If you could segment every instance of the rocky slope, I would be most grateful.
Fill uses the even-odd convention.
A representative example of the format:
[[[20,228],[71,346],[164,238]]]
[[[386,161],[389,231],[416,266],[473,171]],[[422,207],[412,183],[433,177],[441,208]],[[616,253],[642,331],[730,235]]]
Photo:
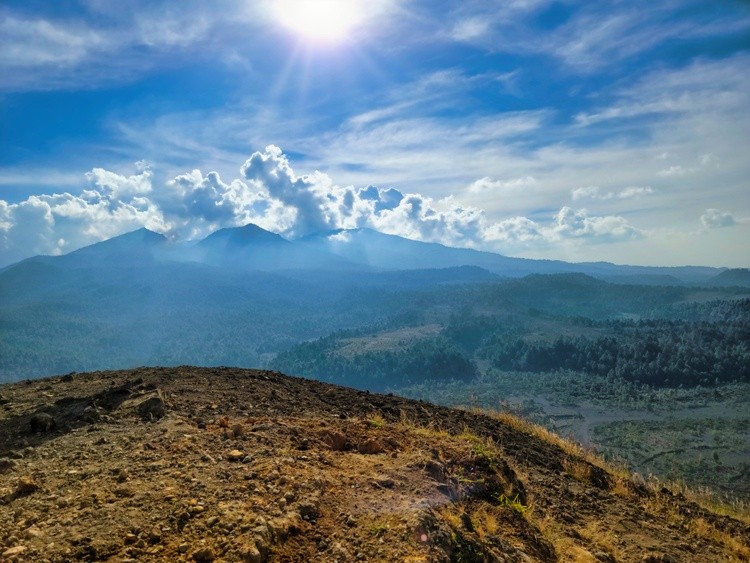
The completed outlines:
[[[655,490],[609,469],[577,448],[516,419],[450,409],[391,396],[371,394],[270,372],[222,368],[178,367],[70,375],[0,386],[0,561],[340,561],[536,561],[667,562],[747,561],[750,556],[750,527],[744,522],[717,514],[665,489]]]

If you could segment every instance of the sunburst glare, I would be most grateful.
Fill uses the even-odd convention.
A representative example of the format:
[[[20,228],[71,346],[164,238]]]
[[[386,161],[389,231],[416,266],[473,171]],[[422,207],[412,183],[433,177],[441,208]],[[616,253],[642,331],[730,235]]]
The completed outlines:
[[[337,42],[342,40],[363,20],[363,8],[362,3],[355,0],[276,0],[273,5],[275,17],[285,26],[306,39],[316,42]]]

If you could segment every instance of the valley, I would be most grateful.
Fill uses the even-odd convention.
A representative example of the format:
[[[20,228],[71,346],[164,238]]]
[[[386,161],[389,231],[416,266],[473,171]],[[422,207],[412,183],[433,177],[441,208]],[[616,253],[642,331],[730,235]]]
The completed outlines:
[[[8,382],[63,373],[153,365],[256,366],[371,391],[390,392],[446,405],[514,412],[573,439],[648,479],[667,480],[716,494],[727,502],[748,503],[750,456],[747,408],[750,401],[750,289],[742,285],[742,272],[730,273],[731,286],[716,285],[728,274],[709,269],[668,269],[676,285],[653,285],[663,271],[599,265],[588,274],[564,271],[588,265],[511,260],[501,256],[416,242],[364,230],[291,242],[253,226],[223,230],[195,245],[172,245],[159,235],[141,230],[59,257],[35,257],[0,271],[0,381]],[[641,283],[614,283],[592,276],[605,270]],[[301,262],[302,254],[316,259]]]

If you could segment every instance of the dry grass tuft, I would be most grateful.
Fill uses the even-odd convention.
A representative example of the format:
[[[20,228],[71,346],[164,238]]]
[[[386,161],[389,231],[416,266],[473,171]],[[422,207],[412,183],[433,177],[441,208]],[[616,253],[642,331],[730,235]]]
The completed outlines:
[[[590,483],[592,475],[592,468],[590,464],[585,462],[568,458],[563,460],[562,464],[565,471],[575,479],[583,483]]]
[[[549,516],[544,517],[546,518],[538,519],[534,522],[537,528],[542,534],[546,540],[550,542],[554,548],[559,560],[568,563],[594,563],[597,561],[594,557],[588,550],[576,543],[574,539],[563,533],[558,523]]]
[[[718,529],[712,524],[703,518],[699,517],[690,520],[687,525],[688,529],[697,535],[709,541],[723,546],[731,551],[736,556],[738,561],[750,561],[750,547],[735,536],[731,535],[724,531]]]
[[[594,545],[614,556],[615,560],[620,560],[624,558],[624,554],[618,545],[616,533],[611,529],[607,529],[600,521],[590,521],[584,529],[580,530],[580,535]]]

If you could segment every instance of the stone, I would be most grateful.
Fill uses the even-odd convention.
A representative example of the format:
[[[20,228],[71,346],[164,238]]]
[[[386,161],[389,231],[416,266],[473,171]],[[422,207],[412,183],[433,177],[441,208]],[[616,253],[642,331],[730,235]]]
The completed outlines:
[[[209,547],[204,547],[195,551],[192,555],[192,559],[197,562],[201,563],[206,562],[212,562],[216,557],[214,551]]]
[[[372,439],[368,439],[358,445],[358,451],[363,454],[379,454],[383,452],[385,448],[381,442],[377,440]]]
[[[161,540],[162,534],[161,530],[157,527],[155,527],[150,530],[148,537],[150,543],[157,543]]]
[[[263,557],[261,552],[258,548],[255,542],[244,545],[241,549],[240,554],[241,558],[244,563],[263,563],[265,559]]]
[[[151,397],[139,403],[137,409],[138,413],[142,419],[148,421],[161,419],[166,414],[166,410],[164,402],[160,395],[155,397]]]
[[[227,459],[230,461],[241,461],[245,456],[245,455],[242,451],[235,449],[230,451],[227,455]]]
[[[5,550],[2,554],[3,557],[11,557],[15,556],[20,555],[26,551],[28,547],[19,545]]]
[[[30,494],[36,492],[40,487],[31,477],[25,476],[20,478],[15,490],[15,496],[21,496]]]
[[[325,430],[319,434],[321,441],[333,451],[344,451],[348,444],[346,437],[342,433],[329,430]]]
[[[81,415],[81,419],[88,423],[92,423],[98,422],[101,418],[100,414],[95,407],[91,406],[87,406]]]
[[[57,428],[55,420],[49,413],[36,413],[31,418],[29,422],[30,429],[32,433],[48,433]]]
[[[311,500],[304,500],[300,502],[298,509],[300,517],[306,520],[311,521],[316,519],[320,516],[318,502]]]
[[[652,552],[643,556],[641,560],[642,563],[677,563],[676,559],[666,554],[654,552]]]
[[[0,458],[0,473],[4,473],[9,471],[13,469],[16,465],[16,464],[17,463],[10,459],[6,458]]]

